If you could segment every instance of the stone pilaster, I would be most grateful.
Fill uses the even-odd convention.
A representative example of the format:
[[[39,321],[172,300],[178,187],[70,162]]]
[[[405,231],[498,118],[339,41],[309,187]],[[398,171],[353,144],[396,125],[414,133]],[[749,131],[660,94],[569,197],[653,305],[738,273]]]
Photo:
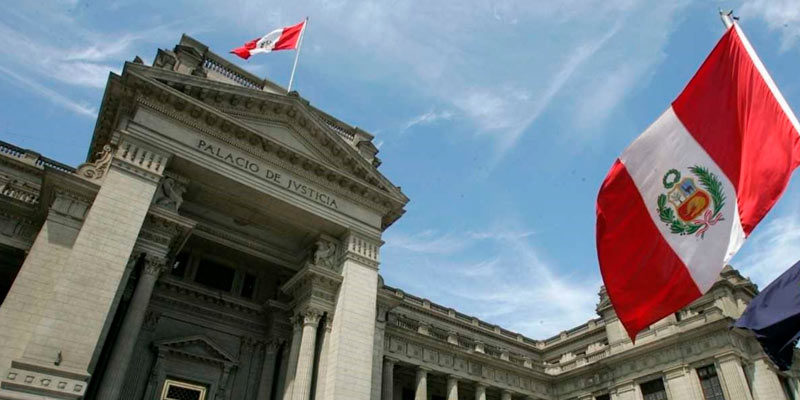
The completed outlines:
[[[510,400],[512,399],[512,395],[510,391],[506,390],[502,390],[501,395],[501,400]]]
[[[325,400],[366,400],[370,398],[371,386],[378,274],[378,251],[380,244],[379,240],[367,238],[352,232],[344,240],[343,252],[340,256],[341,274],[343,279],[339,290],[334,313],[336,317],[333,323],[328,363],[326,391],[328,395]]]
[[[319,359],[317,365],[317,377],[314,400],[321,400],[325,399],[325,389],[327,377],[327,362],[330,340],[330,335],[332,328],[332,315],[328,314],[321,323],[323,330],[321,339]]]
[[[702,398],[698,398],[690,381],[692,377],[688,366],[679,366],[679,367],[664,371],[665,381],[666,388],[670,395],[670,398],[675,399],[702,400]]]
[[[115,400],[119,398],[137,339],[143,323],[155,284],[159,276],[167,269],[166,260],[155,257],[145,257],[143,267],[132,298],[118,335],[115,341],[103,380],[100,386],[97,397],[102,399]]]
[[[427,378],[429,369],[422,367],[417,367],[416,373],[415,400],[428,400],[428,395]]]
[[[447,385],[446,400],[459,400],[458,393],[458,378],[450,374],[447,378]]]
[[[59,173],[47,172],[42,190],[41,201],[47,210],[47,215],[0,309],[0,378],[5,378],[12,361],[21,357],[39,322],[37,318],[30,317],[40,315],[43,307],[49,304],[55,284],[61,277],[67,259],[98,189],[97,185],[91,184],[79,178]]]
[[[280,342],[276,340],[269,340],[264,343],[263,350],[264,354],[257,395],[257,399],[269,399],[274,381],[273,383],[274,370],[278,367],[276,364],[277,354],[280,348]]]
[[[479,382],[478,381],[475,385],[475,400],[486,400],[486,385],[483,384]]]
[[[45,394],[54,392],[82,396],[85,391],[85,384],[102,343],[104,332],[132,251],[161,175],[168,160],[168,156],[147,145],[125,136],[116,152],[109,168],[102,176],[102,184],[63,265],[66,272],[55,284],[51,291],[51,298],[43,308],[35,330],[26,346],[22,358],[16,361],[14,370],[20,375],[32,378],[31,382],[42,382],[45,375],[54,377],[53,381],[64,382],[69,389],[44,387],[26,382],[15,382],[11,385],[2,384],[4,388],[14,386],[14,390]]]
[[[767,358],[760,358],[754,361],[753,378],[752,386],[754,400],[781,399],[785,397],[783,389],[775,368],[771,361]]]
[[[749,390],[745,375],[742,367],[740,358],[733,354],[728,353],[717,358],[718,363],[720,370],[718,374],[721,378],[721,381],[727,394],[726,399],[731,400],[753,400],[750,390]]]
[[[317,333],[317,331],[322,314],[319,310],[307,310],[302,313],[302,335],[297,364],[292,399],[295,400],[306,400],[310,399],[312,378],[314,367],[314,361]]]
[[[301,317],[296,316],[292,318],[293,331],[293,335],[288,356],[288,361],[285,374],[283,393],[283,400],[292,400],[295,376],[302,337],[303,322]]]
[[[385,357],[383,361],[382,378],[382,387],[380,400],[393,400],[394,388],[394,367],[397,361],[389,357]]]

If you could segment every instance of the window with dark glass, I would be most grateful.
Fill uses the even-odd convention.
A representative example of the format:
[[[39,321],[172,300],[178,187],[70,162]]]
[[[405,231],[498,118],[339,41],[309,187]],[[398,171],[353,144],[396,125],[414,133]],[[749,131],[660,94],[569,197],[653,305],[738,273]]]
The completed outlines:
[[[231,291],[235,275],[235,270],[221,264],[208,259],[203,259],[199,262],[195,276],[195,282],[199,283],[218,290],[229,292]]]
[[[724,397],[722,387],[714,365],[710,365],[696,369],[700,381],[705,400],[724,400]]]
[[[186,269],[189,261],[189,252],[181,252],[176,258],[174,262],[170,271],[171,275],[181,278],[185,276]]]
[[[610,395],[608,394],[603,394],[595,397],[595,400],[610,400]]]
[[[246,273],[243,282],[241,292],[241,296],[248,299],[252,299],[254,294],[256,283],[256,276],[248,273]]]
[[[640,386],[643,397],[643,400],[667,400],[667,397],[663,381],[661,378],[643,383]]]

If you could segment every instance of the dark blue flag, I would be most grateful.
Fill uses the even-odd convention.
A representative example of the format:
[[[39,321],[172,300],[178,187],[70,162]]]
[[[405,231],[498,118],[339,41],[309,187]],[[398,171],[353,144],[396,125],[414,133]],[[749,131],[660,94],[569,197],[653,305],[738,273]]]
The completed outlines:
[[[800,261],[770,284],[752,300],[740,318],[735,322],[734,327],[748,329],[753,332],[765,352],[781,370],[788,370],[791,366],[794,349],[800,337]]]

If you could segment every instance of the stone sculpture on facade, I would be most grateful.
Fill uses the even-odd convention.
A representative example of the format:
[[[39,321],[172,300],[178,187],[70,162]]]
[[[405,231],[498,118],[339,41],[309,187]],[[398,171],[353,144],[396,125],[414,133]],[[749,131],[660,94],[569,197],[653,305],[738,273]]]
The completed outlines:
[[[162,181],[154,197],[153,203],[174,211],[177,211],[180,207],[183,201],[183,196],[187,189],[186,185],[171,177],[167,176]]]
[[[336,269],[336,258],[335,260],[337,246],[334,242],[323,239],[317,240],[315,251],[313,257],[313,264],[331,269]]]

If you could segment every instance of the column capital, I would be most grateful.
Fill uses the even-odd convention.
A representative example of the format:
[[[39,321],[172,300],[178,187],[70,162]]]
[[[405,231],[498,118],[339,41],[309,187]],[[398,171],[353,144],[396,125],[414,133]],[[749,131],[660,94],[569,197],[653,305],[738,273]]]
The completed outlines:
[[[144,258],[144,263],[142,273],[145,275],[151,275],[157,278],[164,272],[168,269],[165,258],[155,256],[147,255]]]
[[[485,389],[489,386],[483,382],[477,381],[473,383],[476,388],[480,388]]]
[[[448,381],[451,380],[453,380],[457,382],[461,380],[461,378],[453,374],[448,374],[447,377]]]
[[[742,361],[742,357],[739,355],[733,352],[728,352],[723,354],[717,355],[716,354],[715,359],[720,363],[732,361],[736,361],[738,362]]]
[[[298,317],[300,317],[300,321],[303,326],[310,325],[317,325],[322,317],[323,316],[323,312],[319,310],[311,308],[308,308],[298,313]]]
[[[388,356],[384,356],[384,361],[383,359],[384,365],[391,365],[393,366],[398,363],[399,360],[396,359]]]

